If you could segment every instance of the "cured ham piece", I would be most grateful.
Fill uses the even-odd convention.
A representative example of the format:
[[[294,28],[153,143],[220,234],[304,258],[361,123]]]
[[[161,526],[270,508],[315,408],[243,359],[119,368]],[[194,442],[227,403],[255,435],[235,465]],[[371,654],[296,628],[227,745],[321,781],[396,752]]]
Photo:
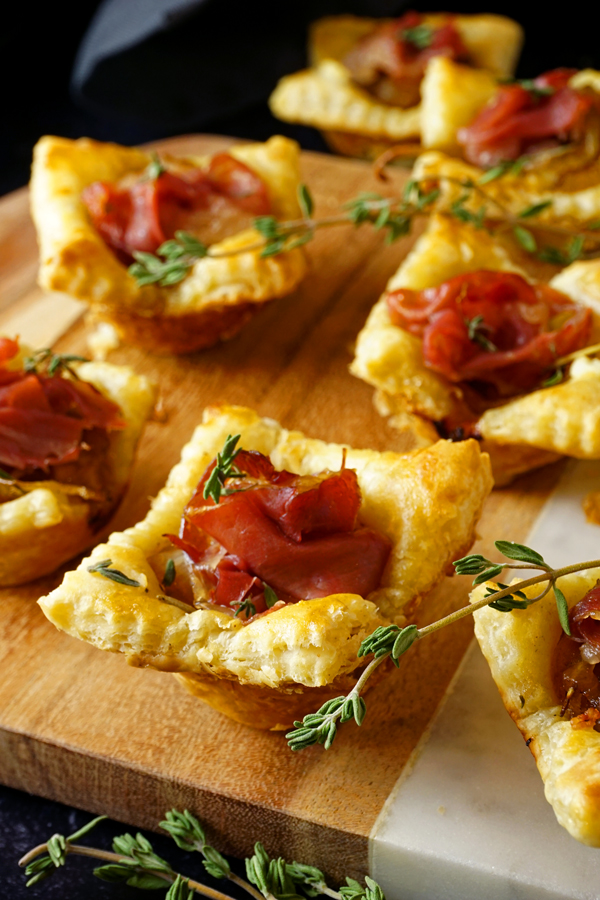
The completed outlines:
[[[557,69],[538,77],[527,87],[517,84],[507,85],[500,88],[496,97],[489,106],[485,107],[468,127],[458,130],[458,141],[464,148],[465,156],[468,161],[482,167],[490,167],[506,160],[515,160],[525,153],[554,146],[573,138],[575,132],[580,131],[585,117],[592,105],[592,100],[580,92],[568,87],[568,82],[577,70]]]
[[[370,88],[374,87],[376,95],[381,99],[394,105],[407,106],[413,105],[419,101],[419,87],[429,60],[435,56],[445,56],[451,59],[467,61],[468,53],[456,28],[451,20],[437,29],[426,25],[422,16],[411,10],[401,17],[380,27],[363,38],[344,59],[344,63],[358,83]],[[389,84],[376,86],[382,76],[389,80]]]
[[[185,550],[199,568],[209,567],[218,581],[212,595],[213,602],[234,608],[250,597],[257,613],[266,609],[265,584],[275,592],[278,598],[290,602],[342,593],[354,593],[365,597],[379,586],[391,547],[389,540],[372,529],[359,526],[357,520],[360,505],[360,491],[355,472],[349,469],[306,476],[275,470],[269,459],[258,452],[241,450],[235,458],[236,473],[229,477],[218,504],[203,496],[204,486],[214,468],[214,462],[207,470],[185,510],[180,537],[169,536],[174,544]],[[215,565],[215,543],[223,554]]]
[[[155,178],[143,176],[134,183],[117,184],[95,182],[84,189],[82,197],[94,225],[105,241],[125,263],[132,260],[134,251],[154,252],[179,229],[185,230],[186,219],[196,210],[210,210],[213,204],[226,200],[244,212],[255,216],[267,214],[272,210],[266,186],[260,177],[246,165],[228,154],[221,153],[214,155],[206,169],[183,169],[178,173],[163,171]]]
[[[49,466],[76,460],[80,453],[84,431],[93,428],[109,430],[125,428],[125,424],[116,405],[107,399],[91,385],[82,381],[74,382],[58,374],[50,377],[33,372],[0,368],[0,464],[20,470],[30,468],[47,470]],[[3,338],[0,342],[0,362],[6,363],[18,353],[18,343]]]
[[[592,326],[592,310],[573,303],[568,297],[544,284],[531,284],[518,274],[481,270],[456,277],[438,286],[419,291],[401,289],[388,294],[387,301],[392,322],[422,339],[424,364],[454,382],[477,382],[492,385],[501,397],[522,393],[535,387],[553,367],[556,359],[583,347],[588,343]]]

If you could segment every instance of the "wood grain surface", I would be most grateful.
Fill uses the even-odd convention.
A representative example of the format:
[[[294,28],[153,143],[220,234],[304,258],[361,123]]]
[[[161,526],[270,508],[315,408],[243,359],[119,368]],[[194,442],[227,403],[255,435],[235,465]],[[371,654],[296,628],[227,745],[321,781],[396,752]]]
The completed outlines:
[[[26,587],[2,591],[0,604],[0,779],[3,783],[140,826],[153,828],[170,806],[186,807],[202,818],[220,848],[237,855],[249,853],[255,840],[262,839],[269,852],[319,865],[334,879],[368,872],[368,835],[387,797],[430,720],[471,638],[471,624],[463,622],[417,645],[403,660],[399,671],[371,692],[364,727],[344,726],[329,753],[316,746],[294,756],[280,734],[255,732],[232,722],[186,694],[168,674],[128,668],[121,657],[100,652],[53,629],[34,602],[59,582],[61,572]],[[371,388],[348,375],[352,344],[370,309],[414,239],[386,246],[380,233],[365,227],[325,230],[308,247],[311,272],[295,294],[270,304],[231,342],[189,357],[160,358],[126,346],[110,356],[111,361],[127,363],[158,381],[169,421],[148,425],[125,501],[111,526],[119,530],[143,517],[207,405],[223,402],[248,405],[314,437],[377,449],[408,449],[406,437],[390,429],[373,408]],[[25,190],[0,200],[0,330],[40,347],[54,342],[59,351],[86,352],[83,306],[61,295],[45,295],[35,286],[37,251]],[[524,539],[560,472],[559,463],[492,495],[481,520],[479,550],[489,552],[495,538]],[[303,155],[303,175],[316,199],[316,215],[326,215],[360,191],[381,190],[366,164],[307,153]],[[450,578],[424,602],[419,617],[422,624],[465,602],[469,581]],[[192,135],[159,144],[173,153],[212,152],[228,145],[230,139]],[[398,192],[407,176],[397,171],[385,191]]]

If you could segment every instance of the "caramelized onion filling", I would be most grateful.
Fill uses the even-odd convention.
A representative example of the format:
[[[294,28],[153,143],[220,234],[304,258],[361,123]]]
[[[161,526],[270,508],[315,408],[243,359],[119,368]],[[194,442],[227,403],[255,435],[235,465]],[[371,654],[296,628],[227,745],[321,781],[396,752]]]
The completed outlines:
[[[563,633],[555,649],[552,661],[552,677],[554,689],[561,707],[561,714],[570,719],[574,727],[579,728],[590,727],[600,731],[600,726],[596,727],[600,716],[600,582],[572,609],[569,615],[570,637]]]

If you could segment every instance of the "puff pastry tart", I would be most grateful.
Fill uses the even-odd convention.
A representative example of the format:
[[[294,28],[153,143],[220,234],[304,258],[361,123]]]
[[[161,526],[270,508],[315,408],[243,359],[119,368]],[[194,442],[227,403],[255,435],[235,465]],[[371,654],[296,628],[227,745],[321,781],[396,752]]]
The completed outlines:
[[[154,158],[141,150],[82,139],[75,141],[46,136],[35,147],[31,186],[32,212],[40,244],[40,285],[48,290],[61,291],[89,303],[94,320],[110,322],[124,339],[157,352],[183,353],[201,349],[233,336],[267,301],[290,293],[305,275],[306,260],[300,247],[267,259],[260,256],[260,236],[252,226],[254,217],[265,213],[285,220],[298,216],[299,151],[295,142],[275,136],[264,144],[241,145],[209,158]],[[140,283],[127,272],[135,252],[153,253],[179,231],[190,233],[210,248],[211,255],[196,259],[184,280],[172,284]]]
[[[403,425],[412,414],[429,421],[431,441],[439,434],[459,438],[463,435],[478,436],[491,457],[496,484],[505,484],[520,473],[556,459],[559,454],[588,459],[600,458],[600,361],[582,355],[568,366],[571,356],[598,340],[600,293],[595,294],[585,285],[600,277],[600,263],[596,260],[569,266],[548,285],[532,282],[513,262],[504,247],[484,231],[475,229],[452,218],[435,215],[371,312],[358,340],[351,372],[377,388],[375,402],[382,414],[398,416]]]
[[[599,569],[560,577],[560,586],[569,604],[571,639],[564,634],[558,620],[553,592],[527,609],[502,613],[486,607],[474,613],[476,635],[507,709],[520,730],[534,756],[545,786],[546,797],[553,807],[558,821],[576,840],[600,848],[600,735],[597,724],[600,719],[600,685],[598,677],[600,656],[600,591],[598,587]],[[486,584],[473,591],[472,601],[484,597]],[[524,592],[534,597],[540,590],[534,586]]]
[[[322,130],[332,149],[346,155],[373,158],[393,144],[409,141],[412,156],[426,133],[424,117],[436,118],[437,95],[441,80],[436,74],[430,87],[430,67],[442,59],[462,61],[465,84],[443,83],[442,90],[451,92],[450,102],[468,109],[462,116],[467,120],[490,95],[496,84],[494,76],[512,76],[522,44],[522,30],[516,22],[502,16],[482,14],[472,16],[408,12],[398,19],[389,20],[336,16],[317,21],[312,27],[309,42],[311,68],[281,79],[270,100],[271,109],[278,118],[314,126]],[[471,81],[470,73],[483,70],[484,97],[478,80]]]
[[[40,604],[47,617],[59,628],[102,649],[123,653],[130,664],[174,672],[191,692],[234,719],[255,727],[278,730],[354,682],[364,661],[356,658],[360,642],[379,624],[403,617],[444,575],[451,561],[473,542],[475,525],[491,485],[489,462],[474,440],[458,444],[443,441],[407,456],[346,448],[293,433],[245,408],[208,409],[145,520],[101,545]],[[215,461],[222,467],[229,435],[240,435],[238,454],[220,482],[222,490],[214,503]],[[123,585],[97,573],[104,565],[119,570],[131,583]]]
[[[134,374],[130,369],[105,363],[78,362],[42,351],[28,358],[13,339],[0,338],[0,586],[21,584],[51,572],[67,560],[86,549],[114,511],[127,485],[138,439],[154,405],[155,389],[145,378]]]
[[[437,61],[436,77],[440,86],[435,92],[432,78],[431,95],[436,99],[436,116],[429,119],[430,125],[424,145],[431,149],[416,161],[413,178],[440,180],[441,196],[440,203],[445,205],[455,200],[463,191],[458,181],[485,182],[485,192],[505,209],[517,213],[529,206],[541,204],[538,221],[592,222],[600,218],[600,72],[589,70],[556,69],[530,81],[490,86],[489,76],[480,72],[469,72],[472,85],[468,101],[459,106],[453,101],[457,91],[441,89],[441,84],[458,84],[465,79],[464,68],[447,59]],[[481,205],[481,198],[472,195],[466,206],[473,209]],[[493,216],[493,206],[488,205],[488,212]]]

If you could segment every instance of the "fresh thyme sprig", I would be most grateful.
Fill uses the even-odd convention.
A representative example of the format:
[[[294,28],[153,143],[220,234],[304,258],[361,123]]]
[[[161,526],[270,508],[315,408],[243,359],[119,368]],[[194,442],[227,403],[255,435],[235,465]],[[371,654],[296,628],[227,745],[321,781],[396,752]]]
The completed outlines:
[[[240,438],[239,434],[237,435],[228,435],[221,452],[217,453],[215,466],[204,487],[203,494],[204,499],[212,498],[215,504],[219,504],[221,494],[226,493],[225,482],[227,478],[234,477],[241,478],[245,477],[245,473],[240,471],[235,467],[234,462],[241,449],[242,448],[235,449]]]
[[[556,601],[559,621],[566,634],[570,636],[567,601],[557,582],[559,578],[572,573],[600,567],[600,559],[554,569],[534,550],[524,545],[508,541],[495,541],[495,547],[508,561],[493,562],[480,554],[472,554],[454,562],[456,574],[475,575],[474,586],[492,580],[495,586],[487,585],[485,597],[444,617],[429,625],[419,628],[414,623],[401,629],[398,625],[381,626],[363,641],[358,652],[359,657],[373,655],[353,689],[345,696],[330,699],[317,711],[294,723],[294,729],[286,735],[291,750],[300,750],[317,743],[328,749],[332,745],[339,725],[354,719],[359,726],[365,719],[366,705],[361,694],[368,680],[377,667],[389,659],[398,667],[400,658],[416,642],[486,606],[502,612],[524,609],[543,598],[553,588]],[[509,586],[497,581],[497,576],[506,568],[539,570],[541,574]],[[545,587],[534,597],[527,597],[523,588],[545,583]]]
[[[339,900],[386,900],[381,887],[367,875],[365,888],[354,879],[346,878],[346,884],[336,891],[327,886],[323,873],[318,868],[297,862],[288,863],[284,858],[271,858],[260,842],[255,843],[253,855],[245,860],[247,880],[234,873],[227,860],[218,850],[207,843],[205,832],[199,821],[188,811],[180,812],[174,809],[167,813],[160,825],[180,848],[188,852],[198,852],[203,858],[203,868],[212,878],[229,880],[244,890],[255,900],[296,900],[323,895]],[[101,816],[68,837],[55,834],[47,842],[32,849],[18,863],[24,868],[28,887],[38,883],[66,864],[68,854],[100,859],[105,864],[93,870],[94,875],[104,881],[125,884],[146,890],[169,888],[165,900],[190,900],[196,893],[214,900],[232,900],[229,896],[175,871],[170,864],[155,853],[150,842],[141,833],[118,836],[112,841],[113,852],[73,843],[107,817]]]
[[[230,250],[216,251],[197,240],[194,236],[184,231],[176,231],[175,238],[162,244],[155,253],[134,252],[136,262],[127,270],[140,286],[154,284],[165,286],[177,284],[186,277],[197,260],[206,257],[217,259],[258,251],[263,258],[290,251],[307,243],[313,239],[317,230],[341,225],[371,223],[375,228],[386,230],[388,243],[409,232],[412,219],[417,215],[424,214],[439,196],[439,189],[423,192],[417,182],[409,182],[401,198],[386,198],[379,194],[362,194],[342,206],[341,214],[317,219],[313,217],[314,202],[307,186],[303,184],[298,188],[298,200],[304,218],[282,222],[270,214],[253,219],[253,226],[260,236],[260,241]]]
[[[446,207],[437,208],[438,212],[492,233],[510,230],[522,249],[541,260],[564,266],[582,258],[594,258],[600,255],[600,236],[596,233],[599,223],[593,223],[579,233],[566,226],[536,220],[539,215],[551,206],[552,200],[541,201],[515,213],[506,208],[498,199],[485,191],[484,184],[510,173],[516,174],[527,162],[523,157],[516,161],[498,164],[475,181],[443,175],[409,181],[401,197],[388,198],[376,193],[363,193],[343,204],[339,214],[321,218],[313,217],[314,203],[308,187],[302,183],[298,190],[298,198],[303,217],[297,220],[281,221],[270,215],[254,218],[253,226],[260,237],[258,241],[231,249],[218,251],[204,244],[187,231],[176,231],[175,238],[162,244],[155,254],[135,251],[136,262],[127,270],[140,286],[155,284],[162,286],[175,285],[184,279],[198,260],[207,257],[218,259],[258,251],[263,259],[290,251],[311,241],[319,229],[352,224],[357,227],[367,223],[385,232],[388,243],[409,234],[415,218],[432,213],[442,190],[434,182],[458,185],[462,193]],[[571,239],[567,249],[545,244],[540,247],[534,231],[555,234],[564,240]],[[482,204],[473,210],[471,201],[475,195],[481,198]],[[586,249],[586,241],[594,244]],[[389,161],[394,156],[388,151]],[[522,224],[525,218],[529,227]]]
[[[129,267],[128,272],[137,281],[140,286],[155,284],[166,286],[177,284],[185,278],[197,260],[205,257],[208,253],[208,247],[198,240],[190,233],[180,230],[175,232],[175,238],[164,242],[157,250],[155,254],[135,250],[133,254],[136,262]]]
[[[247,598],[243,600],[238,602],[236,606],[236,610],[234,616],[239,618],[243,613],[246,620],[256,615],[256,608],[251,598]]]
[[[55,353],[49,348],[44,348],[34,352],[31,356],[25,358],[23,364],[24,371],[31,373],[44,373],[50,377],[54,376],[62,371],[68,372],[73,378],[78,379],[77,374],[70,365],[74,362],[85,362],[90,361],[85,357],[72,354],[59,354]]]

